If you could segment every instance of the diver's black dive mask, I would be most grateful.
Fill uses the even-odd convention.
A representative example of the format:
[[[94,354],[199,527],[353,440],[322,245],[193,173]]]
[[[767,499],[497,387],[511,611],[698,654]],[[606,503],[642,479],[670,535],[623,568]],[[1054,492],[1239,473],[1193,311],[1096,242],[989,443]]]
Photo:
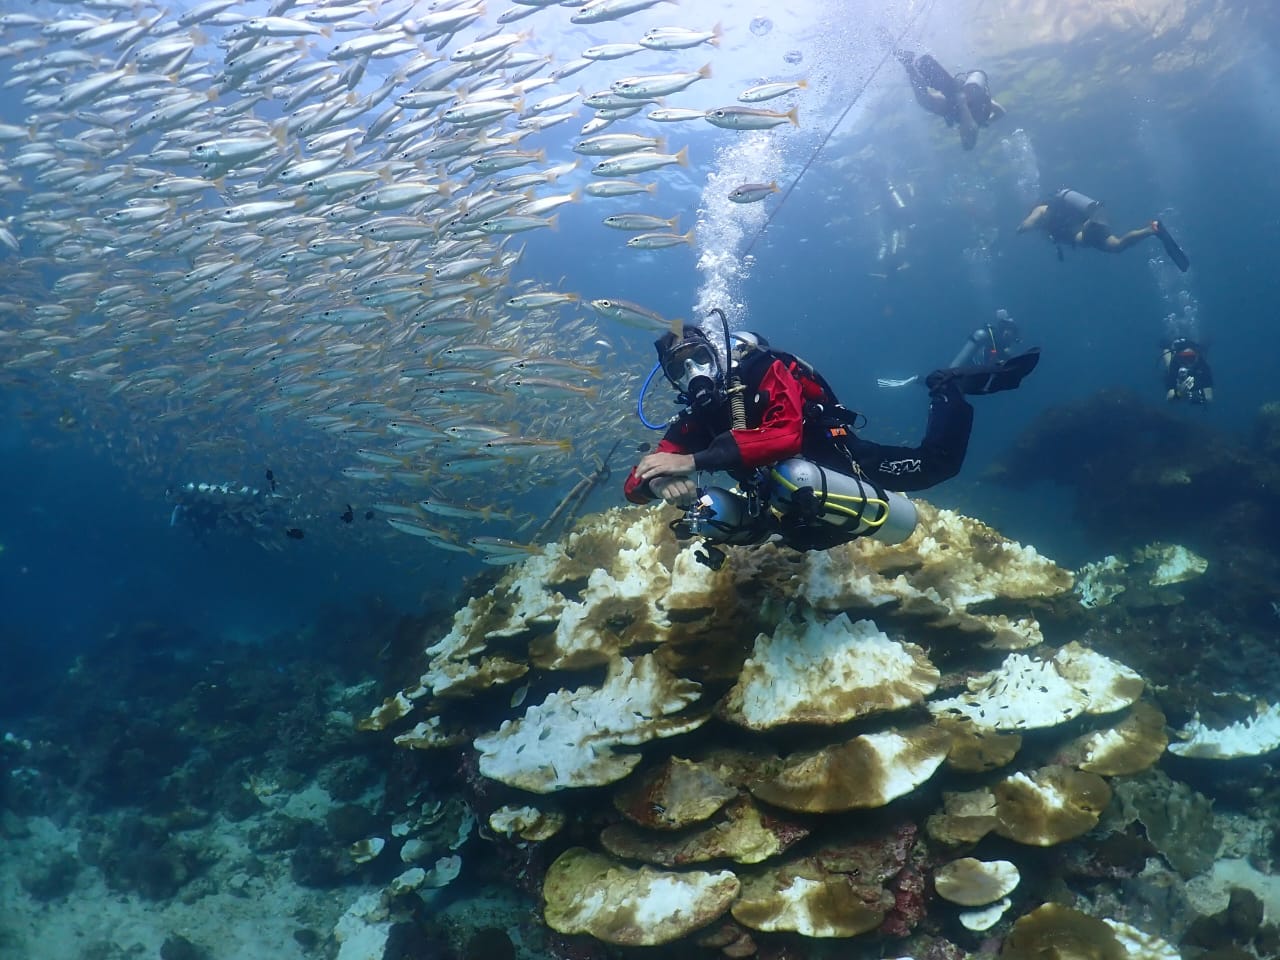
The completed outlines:
[[[681,401],[696,409],[704,409],[713,403],[721,393],[720,385],[721,375],[719,357],[704,336],[690,336],[681,342],[674,342],[675,337],[668,335],[656,344],[659,354],[664,375],[680,393]]]

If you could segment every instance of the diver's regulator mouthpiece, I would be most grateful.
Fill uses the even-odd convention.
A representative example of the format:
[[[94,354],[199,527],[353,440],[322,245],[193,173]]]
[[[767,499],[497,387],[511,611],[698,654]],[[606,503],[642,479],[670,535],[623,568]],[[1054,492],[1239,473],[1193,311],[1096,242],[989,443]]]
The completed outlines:
[[[704,374],[700,374],[692,378],[684,392],[691,407],[698,409],[705,407],[714,402],[717,396],[716,381],[711,377]]]

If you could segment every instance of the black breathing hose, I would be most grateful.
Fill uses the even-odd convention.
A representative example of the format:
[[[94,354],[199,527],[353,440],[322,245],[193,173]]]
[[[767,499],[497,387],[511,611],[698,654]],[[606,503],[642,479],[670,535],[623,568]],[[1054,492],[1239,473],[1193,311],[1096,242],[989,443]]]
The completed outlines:
[[[726,315],[721,308],[712,308],[707,316],[716,315],[720,320],[724,336],[726,368],[728,372],[726,379],[726,386],[730,404],[732,429],[741,430],[746,429],[745,400],[744,396],[745,388],[735,371],[731,339]]]

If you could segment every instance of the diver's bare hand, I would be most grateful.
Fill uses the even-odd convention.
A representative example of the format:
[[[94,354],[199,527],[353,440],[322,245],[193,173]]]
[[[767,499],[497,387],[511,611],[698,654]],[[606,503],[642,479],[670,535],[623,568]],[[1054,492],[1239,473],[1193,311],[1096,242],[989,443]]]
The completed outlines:
[[[684,476],[659,476],[649,481],[649,489],[659,498],[666,502],[682,508],[692,505],[697,495],[696,485],[691,477]]]
[[[696,472],[693,455],[668,452],[657,452],[648,454],[641,459],[635,468],[635,475],[641,481],[647,481],[660,476],[674,477],[691,475]]]

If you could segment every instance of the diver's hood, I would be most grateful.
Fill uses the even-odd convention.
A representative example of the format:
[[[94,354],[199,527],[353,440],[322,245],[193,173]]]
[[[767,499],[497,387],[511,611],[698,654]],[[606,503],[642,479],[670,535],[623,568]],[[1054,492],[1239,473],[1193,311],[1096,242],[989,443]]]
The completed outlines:
[[[688,327],[680,337],[670,331],[655,341],[655,348],[664,377],[694,406],[704,404],[722,388],[724,374],[718,353],[708,337],[699,327]]]

